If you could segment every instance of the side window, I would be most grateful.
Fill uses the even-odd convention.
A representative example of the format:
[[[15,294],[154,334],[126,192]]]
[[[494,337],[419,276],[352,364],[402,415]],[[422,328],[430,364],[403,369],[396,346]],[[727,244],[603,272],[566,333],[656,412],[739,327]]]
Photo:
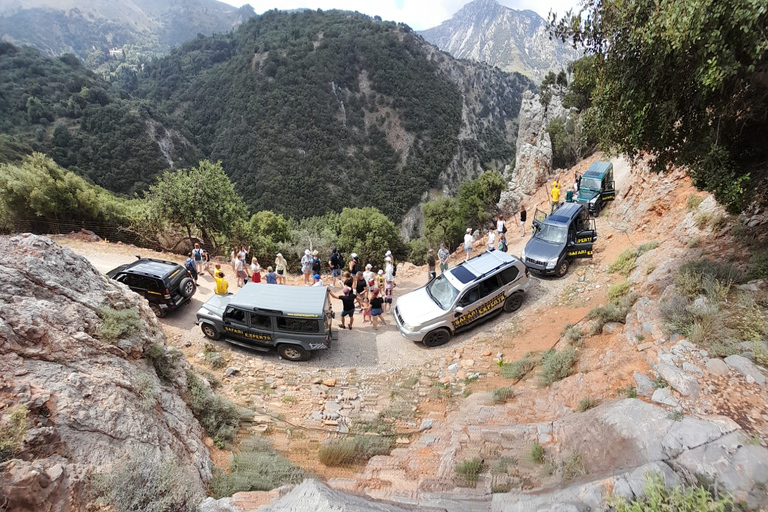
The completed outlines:
[[[123,283],[130,287],[132,282],[131,276],[128,274],[121,274],[116,277],[116,281]]]
[[[128,286],[145,290],[149,289],[147,279],[141,276],[131,276],[132,278],[132,284]]]
[[[500,287],[499,279],[497,275],[494,275],[487,278],[480,283],[479,287],[480,295],[480,299],[485,298],[497,291]]]
[[[467,290],[459,301],[458,306],[466,307],[466,306],[470,305],[480,299],[479,288],[476,286],[468,290]]]
[[[315,333],[320,332],[320,329],[318,320],[301,319],[286,317],[277,317],[277,328],[284,331],[307,333]]]
[[[271,317],[264,315],[255,313],[251,313],[250,317],[251,327],[255,328],[264,329],[271,329],[272,326]]]
[[[515,280],[519,276],[519,271],[515,265],[509,267],[503,271],[498,275],[500,279],[502,286],[511,282]]]
[[[245,311],[233,308],[228,308],[225,312],[224,316],[224,320],[227,320],[240,323],[244,323],[245,319]]]
[[[149,278],[145,278],[146,282],[145,285],[147,290],[153,291],[159,293],[161,293],[166,289],[162,287],[162,284],[158,280]]]

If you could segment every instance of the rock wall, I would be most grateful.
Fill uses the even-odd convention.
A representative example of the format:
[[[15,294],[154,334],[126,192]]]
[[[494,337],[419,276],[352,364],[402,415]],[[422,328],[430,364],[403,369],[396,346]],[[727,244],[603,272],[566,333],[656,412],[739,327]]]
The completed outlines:
[[[179,394],[186,389],[186,375],[180,363],[172,369],[176,377],[171,385],[160,380],[144,353],[154,343],[164,344],[164,338],[145,300],[121,285],[110,282],[81,257],[43,237],[26,234],[0,238],[0,364],[0,414],[3,420],[18,406],[25,406],[29,412],[22,452],[0,465],[0,496],[5,496],[4,511],[68,511],[85,510],[88,475],[109,470],[129,453],[140,448],[155,453],[157,460],[171,455],[188,474],[188,487],[201,494],[211,475],[211,460],[202,440],[203,430]],[[110,344],[96,338],[101,320],[97,310],[103,306],[139,309],[142,322],[136,331]]]
[[[524,92],[519,117],[519,131],[517,137],[515,167],[511,174],[507,189],[502,192],[498,207],[507,215],[517,213],[521,198],[531,195],[552,176],[552,145],[547,128],[554,119],[567,119],[569,112],[562,103],[566,90],[556,85],[551,87],[552,94],[549,104],[542,105],[540,96],[529,91]]]

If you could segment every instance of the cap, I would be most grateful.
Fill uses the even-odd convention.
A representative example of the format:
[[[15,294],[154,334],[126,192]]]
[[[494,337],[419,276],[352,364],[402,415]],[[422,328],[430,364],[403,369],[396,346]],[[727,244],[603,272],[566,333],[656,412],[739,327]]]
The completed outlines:
[[[312,253],[312,255],[316,255],[314,256],[318,255],[318,251],[316,250],[315,249]]]
[[[347,294],[351,291],[350,288],[346,287],[343,289],[343,293],[345,294]]]
[[[368,269],[372,269],[372,265],[370,264],[366,264],[365,268]]]
[[[277,257],[280,258],[282,258],[283,257],[281,253],[277,253]]]
[[[383,275],[384,273],[384,271],[380,269],[379,271],[378,269],[378,275]]]
[[[440,246],[443,247],[445,247],[445,243],[443,243],[441,242]]]
[[[379,291],[378,289],[374,289],[372,292],[373,295],[378,295]]]
[[[310,255],[310,252],[307,248],[305,251],[305,255]]]
[[[391,256],[391,254],[392,254],[390,250],[388,250],[385,255],[386,256]]]
[[[386,262],[391,262],[391,257],[387,256],[385,259]]]
[[[469,234],[471,234],[471,230],[472,232],[471,228],[467,228],[466,232]]]
[[[353,258],[357,258],[358,257],[357,253],[351,253],[351,257]]]
[[[318,280],[320,279],[320,275],[319,274],[315,274],[313,277],[313,279]]]

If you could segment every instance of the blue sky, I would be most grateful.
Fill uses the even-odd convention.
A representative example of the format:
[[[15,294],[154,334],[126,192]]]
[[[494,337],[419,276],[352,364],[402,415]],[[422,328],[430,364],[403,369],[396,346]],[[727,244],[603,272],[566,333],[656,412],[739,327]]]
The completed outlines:
[[[448,19],[469,0],[301,0],[221,0],[237,7],[249,3],[259,14],[274,8],[283,9],[308,8],[315,9],[339,9],[357,11],[373,16],[379,14],[383,19],[406,23],[417,31],[433,27]],[[516,9],[529,9],[535,11],[546,19],[550,9],[562,14],[570,8],[577,9],[578,0],[496,0],[501,4]]]

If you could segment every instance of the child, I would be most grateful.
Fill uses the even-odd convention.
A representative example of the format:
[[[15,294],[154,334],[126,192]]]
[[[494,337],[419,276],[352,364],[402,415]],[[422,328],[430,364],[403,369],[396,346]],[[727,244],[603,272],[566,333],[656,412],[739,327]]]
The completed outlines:
[[[379,290],[383,290],[385,286],[385,280],[384,271],[380,269],[379,268],[376,278],[376,286]]]
[[[393,300],[393,288],[396,286],[394,282],[390,281],[391,282],[386,282],[385,288],[384,301],[384,305],[387,311],[387,312],[391,312]]]
[[[489,229],[488,232],[487,239],[488,252],[495,250],[495,244],[496,234],[494,229]]]
[[[371,305],[368,301],[361,297],[360,302],[362,310],[363,318],[363,323],[372,322],[371,315]]]
[[[267,272],[265,275],[265,279],[267,284],[278,284],[278,276],[274,271],[272,266],[267,267]]]

